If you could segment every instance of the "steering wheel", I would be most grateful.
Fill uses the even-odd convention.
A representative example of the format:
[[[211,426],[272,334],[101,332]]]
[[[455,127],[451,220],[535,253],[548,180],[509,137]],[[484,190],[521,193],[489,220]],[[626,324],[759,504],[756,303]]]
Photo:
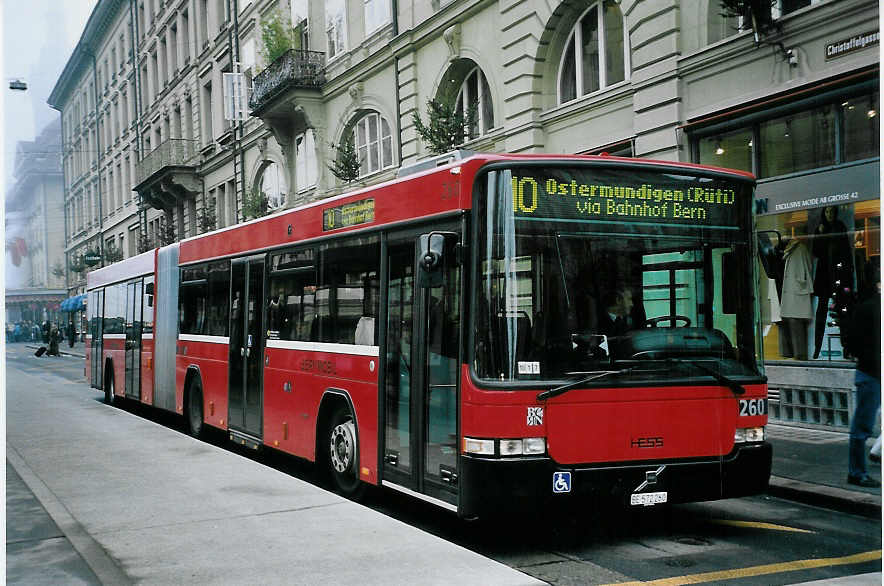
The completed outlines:
[[[661,322],[668,322],[672,325],[669,327],[675,327],[676,322],[684,322],[684,327],[690,327],[691,321],[689,317],[680,315],[665,315],[647,319],[646,323],[648,327],[657,327],[657,324]]]

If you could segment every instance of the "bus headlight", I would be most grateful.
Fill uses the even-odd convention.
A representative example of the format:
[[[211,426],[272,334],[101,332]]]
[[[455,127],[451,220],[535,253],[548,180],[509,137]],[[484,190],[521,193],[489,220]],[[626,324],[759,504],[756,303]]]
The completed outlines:
[[[734,443],[760,442],[764,440],[764,427],[754,427],[752,428],[738,428],[735,430]]]
[[[495,442],[493,439],[479,439],[464,437],[463,442],[463,452],[468,453],[493,456],[495,452],[494,446]]]
[[[491,456],[498,455],[504,457],[508,457],[524,455],[543,455],[546,451],[545,438],[541,437],[534,438],[492,439],[481,439],[465,437],[463,441],[463,453]]]

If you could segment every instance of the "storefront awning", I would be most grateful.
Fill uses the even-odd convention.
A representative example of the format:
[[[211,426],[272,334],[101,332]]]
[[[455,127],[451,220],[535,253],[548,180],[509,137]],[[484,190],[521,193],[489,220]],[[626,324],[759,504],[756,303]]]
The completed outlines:
[[[86,298],[86,294],[66,298],[61,304],[60,309],[65,312],[70,312],[81,311],[85,309]]]

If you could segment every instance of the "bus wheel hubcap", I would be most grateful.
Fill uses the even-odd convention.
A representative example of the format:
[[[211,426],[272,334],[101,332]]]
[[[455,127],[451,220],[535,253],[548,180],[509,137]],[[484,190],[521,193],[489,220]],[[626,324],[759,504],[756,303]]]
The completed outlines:
[[[331,434],[330,448],[332,465],[336,472],[343,473],[350,469],[354,461],[355,435],[355,427],[351,419],[334,427]]]

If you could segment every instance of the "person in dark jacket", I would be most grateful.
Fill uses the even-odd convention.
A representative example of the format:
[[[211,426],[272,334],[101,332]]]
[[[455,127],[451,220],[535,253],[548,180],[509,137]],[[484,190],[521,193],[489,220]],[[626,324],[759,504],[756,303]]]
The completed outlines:
[[[849,442],[848,483],[865,487],[879,487],[881,482],[868,474],[865,455],[865,445],[867,438],[873,437],[873,429],[880,404],[881,358],[880,333],[880,269],[877,269],[871,282],[875,283],[874,288],[853,310],[842,328],[842,341],[845,347],[856,359],[855,387],[856,393],[855,408],[850,426]]]
[[[48,334],[49,342],[49,349],[47,354],[51,356],[59,356],[59,347],[60,333],[57,326],[54,324],[50,327],[49,336]]]

